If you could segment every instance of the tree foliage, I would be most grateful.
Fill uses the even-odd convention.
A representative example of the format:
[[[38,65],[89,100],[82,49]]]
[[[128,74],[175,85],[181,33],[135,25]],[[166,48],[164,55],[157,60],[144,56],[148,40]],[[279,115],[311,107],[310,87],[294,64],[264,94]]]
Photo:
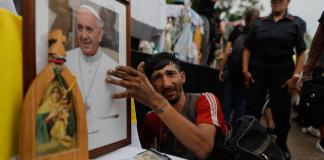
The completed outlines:
[[[263,6],[261,5],[260,4],[260,0],[218,0],[218,1],[215,7],[216,7],[222,10],[223,12],[224,17],[223,18],[228,21],[235,21],[241,19],[244,12],[247,8],[251,7],[255,7],[261,10],[263,10]],[[210,0],[192,0],[192,7],[195,11],[196,10],[199,8],[199,4],[203,3]],[[173,0],[168,0],[169,2]]]
[[[217,3],[219,4],[215,7],[219,7],[222,10],[225,15],[224,18],[229,21],[233,21],[241,19],[244,12],[247,8],[252,7],[256,7],[260,9],[262,9],[262,6],[259,5],[259,0],[221,0]]]

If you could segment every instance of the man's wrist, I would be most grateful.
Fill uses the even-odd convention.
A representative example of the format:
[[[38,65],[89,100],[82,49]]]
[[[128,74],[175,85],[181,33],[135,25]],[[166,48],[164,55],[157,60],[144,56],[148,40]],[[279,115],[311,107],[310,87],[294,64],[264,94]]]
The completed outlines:
[[[302,78],[298,78],[302,76],[296,75],[295,74],[289,79],[295,82],[300,81],[298,80]]]
[[[249,71],[247,69],[243,69],[242,72],[244,74],[248,73]]]
[[[296,73],[292,75],[294,76],[292,77],[295,77],[299,79],[303,78],[302,77],[302,75],[297,73]]]
[[[294,81],[299,81],[302,77],[302,75],[300,74],[295,73],[295,75],[294,73],[291,79],[296,80]]]
[[[164,97],[159,94],[155,94],[153,93],[149,98],[151,101],[151,108],[154,112],[159,113],[163,112],[164,107],[168,104],[168,102]]]
[[[167,100],[163,100],[162,104],[161,102],[159,106],[155,107],[156,108],[152,110],[157,114],[163,113],[165,108],[168,104],[168,101]]]

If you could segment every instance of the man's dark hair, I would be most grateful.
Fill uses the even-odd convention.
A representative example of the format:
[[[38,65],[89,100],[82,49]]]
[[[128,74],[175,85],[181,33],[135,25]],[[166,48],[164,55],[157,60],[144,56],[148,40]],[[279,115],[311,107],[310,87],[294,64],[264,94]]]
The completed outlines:
[[[175,64],[176,65],[178,70],[181,71],[180,62],[177,58],[176,58],[174,53],[162,52],[155,54],[149,59],[145,62],[145,66],[144,69],[146,76],[150,79],[153,72],[161,69],[167,65],[171,64]]]

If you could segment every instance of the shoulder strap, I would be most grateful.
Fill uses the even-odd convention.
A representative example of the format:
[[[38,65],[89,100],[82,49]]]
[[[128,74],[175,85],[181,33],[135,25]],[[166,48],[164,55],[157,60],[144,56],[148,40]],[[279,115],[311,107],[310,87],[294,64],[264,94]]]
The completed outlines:
[[[195,107],[197,100],[201,95],[200,93],[187,93],[186,102],[185,104],[189,106],[190,106],[194,105]]]
[[[186,98],[186,100],[184,108],[182,112],[182,115],[189,119],[190,121],[194,122],[196,118],[196,103],[198,99],[201,95],[200,93],[187,93]]]

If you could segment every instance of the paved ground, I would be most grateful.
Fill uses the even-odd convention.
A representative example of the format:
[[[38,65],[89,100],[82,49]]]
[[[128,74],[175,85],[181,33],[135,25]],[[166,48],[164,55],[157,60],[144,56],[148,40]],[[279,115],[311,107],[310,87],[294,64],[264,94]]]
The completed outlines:
[[[295,122],[291,122],[292,127],[289,134],[288,141],[288,145],[292,154],[292,160],[324,160],[324,154],[320,153],[319,151],[315,149],[315,144],[317,143],[318,139],[319,138],[301,132],[301,128],[297,126],[297,123]]]
[[[301,128],[299,127],[298,126],[296,122],[291,121],[291,129],[289,133],[288,140],[288,146],[290,150],[292,155],[292,159],[290,160],[324,160],[324,154],[320,153],[316,148],[315,150],[315,144],[317,143],[318,139],[317,137],[312,136],[312,135],[301,132]],[[292,113],[292,117],[294,117],[297,115],[294,113]],[[264,124],[264,119],[262,119],[262,123]]]

